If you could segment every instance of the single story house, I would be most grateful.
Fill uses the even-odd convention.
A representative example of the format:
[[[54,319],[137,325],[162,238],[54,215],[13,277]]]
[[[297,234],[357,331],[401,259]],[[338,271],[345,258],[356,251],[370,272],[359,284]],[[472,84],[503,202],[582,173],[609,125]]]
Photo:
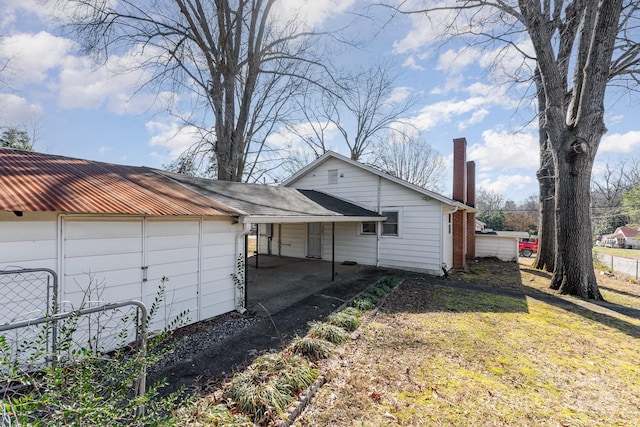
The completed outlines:
[[[138,300],[150,306],[157,294],[159,285],[165,277],[167,304],[162,306],[151,328],[160,329],[185,309],[193,322],[219,315],[243,306],[233,275],[243,275],[238,269],[238,259],[245,257],[245,238],[256,221],[262,223],[380,221],[385,219],[379,214],[317,192],[304,192],[291,188],[223,182],[186,177],[149,168],[118,165],[24,151],[0,148],[0,271],[28,268],[47,268],[57,273],[59,284],[58,303],[63,311],[80,308],[87,300],[107,302]],[[0,313],[0,324],[14,322],[25,318],[5,318]],[[24,299],[30,298],[29,284],[24,284]],[[20,284],[2,281],[1,286],[21,287]],[[5,301],[5,316],[16,311],[6,309],[10,301]],[[25,316],[32,318],[40,315],[27,310]]]
[[[151,329],[161,328],[186,309],[192,323],[244,307],[234,278],[244,274],[240,258],[246,258],[246,236],[256,223],[260,232],[260,252],[292,257],[307,257],[413,270],[439,275],[449,268],[464,268],[467,257],[475,257],[475,164],[466,161],[466,139],[454,139],[454,183],[453,200],[329,151],[279,186],[224,182],[178,175],[150,168],[126,166],[31,152],[0,148],[0,271],[21,268],[49,268],[57,274],[59,282],[59,303],[62,310],[77,308],[87,299],[87,289],[94,287],[92,298],[107,302],[139,300],[150,306],[157,293],[159,283],[165,278],[167,304],[161,308]],[[4,318],[0,314],[0,324],[26,319]]]
[[[472,206],[475,201],[475,164],[466,160],[466,139],[454,139],[454,199],[448,198],[331,151],[327,152],[283,182],[283,186],[307,191],[314,190],[345,200],[380,214],[386,218],[381,224],[375,222],[343,223],[336,225],[336,260],[341,261],[350,261],[362,264],[396,268],[442,275],[444,270],[464,267],[468,257],[474,257],[475,210]],[[263,230],[259,238],[262,243],[259,249],[262,253],[276,253],[284,255],[327,259],[330,229],[325,223],[310,223],[306,224],[276,224]]]

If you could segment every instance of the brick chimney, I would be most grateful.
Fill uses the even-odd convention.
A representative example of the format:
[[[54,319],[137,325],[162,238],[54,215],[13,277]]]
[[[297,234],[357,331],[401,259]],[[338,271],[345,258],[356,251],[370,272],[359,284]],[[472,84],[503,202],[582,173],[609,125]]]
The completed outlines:
[[[471,207],[475,207],[475,200],[476,196],[475,191],[475,162],[469,160],[466,165],[467,184],[466,193],[466,204]],[[476,255],[475,250],[475,219],[476,215],[475,212],[467,212],[466,219],[467,217],[467,249],[466,258],[475,258]]]
[[[467,142],[465,138],[457,138],[453,140],[454,147],[453,148],[453,189],[452,198],[457,201],[464,203],[466,203],[467,193],[467,177],[466,152]]]
[[[475,207],[475,162],[466,162],[466,155],[467,143],[466,138],[457,138],[453,140],[453,188],[452,199],[470,207]],[[461,269],[466,267],[467,258],[471,258],[475,257],[475,213],[471,213],[462,206],[453,214],[452,223],[453,268]]]

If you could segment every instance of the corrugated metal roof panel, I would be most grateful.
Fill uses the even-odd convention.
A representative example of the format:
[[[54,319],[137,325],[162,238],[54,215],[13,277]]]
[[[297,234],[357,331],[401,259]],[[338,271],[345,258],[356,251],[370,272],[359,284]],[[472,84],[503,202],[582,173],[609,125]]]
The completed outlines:
[[[115,214],[172,215],[237,216],[238,212],[234,209],[191,190],[149,168],[118,165],[37,153],[0,148],[0,209],[8,211],[40,211],[74,213],[110,213]]]

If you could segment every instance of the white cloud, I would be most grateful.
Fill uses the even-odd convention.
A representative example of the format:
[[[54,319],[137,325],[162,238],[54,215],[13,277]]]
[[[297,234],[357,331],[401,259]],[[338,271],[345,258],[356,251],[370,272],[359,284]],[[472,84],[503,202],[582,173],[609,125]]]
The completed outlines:
[[[5,37],[0,43],[0,57],[8,61],[8,79],[10,84],[15,87],[20,88],[33,84],[42,84],[51,78],[50,71],[63,65],[73,46],[73,42],[67,39],[55,36],[47,32],[42,31],[34,34],[23,33]]]
[[[514,175],[502,175],[486,177],[480,175],[476,182],[476,188],[495,192],[499,194],[505,195],[509,198],[513,198],[517,199],[516,194],[520,194],[524,200],[531,192],[532,184],[536,182],[535,175],[524,175],[516,174]]]
[[[357,1],[353,0],[280,0],[274,3],[274,9],[271,15],[276,18],[279,23],[286,24],[292,21],[303,24],[311,28],[321,27],[325,21],[342,13],[349,9]]]
[[[149,141],[150,147],[161,147],[167,150],[169,159],[170,160],[176,159],[181,154],[195,144],[202,140],[201,132],[198,128],[191,126],[184,126],[176,120],[158,121],[151,120],[145,124],[148,131],[153,135]]]
[[[452,120],[452,118],[466,114],[484,110],[487,103],[487,99],[480,97],[474,97],[461,101],[446,101],[440,102],[423,107],[418,115],[407,121],[420,130],[425,131]]]
[[[416,61],[414,56],[410,56],[403,62],[402,66],[410,69],[420,71],[424,70],[424,67],[418,65]]]
[[[411,94],[411,88],[407,87],[395,87],[390,95],[384,102],[387,105],[393,105],[398,104],[406,100]]]
[[[472,125],[477,124],[483,121],[485,117],[489,114],[489,110],[485,108],[481,108],[473,113],[468,120],[464,120],[459,122],[458,127],[459,130],[463,130]]]
[[[106,64],[98,66],[88,57],[67,56],[59,77],[59,92],[58,97],[60,106],[69,109],[77,108],[92,109],[106,107],[108,111],[118,114],[139,114],[152,109],[158,109],[166,107],[175,100],[175,94],[168,92],[161,92],[157,94],[149,92],[138,92],[141,85],[149,80],[149,73],[138,65],[144,58],[139,50],[134,48],[122,55],[112,55]],[[145,54],[150,55],[154,54],[147,49]]]
[[[630,131],[623,134],[616,133],[614,134],[605,134],[601,141],[598,152],[601,153],[629,153],[639,148],[640,148],[640,131]]]
[[[279,149],[297,149],[307,147],[302,138],[307,137],[313,137],[315,133],[313,129],[324,127],[323,136],[324,134],[325,143],[330,140],[336,135],[337,129],[336,125],[332,123],[318,123],[314,124],[310,123],[299,123],[301,124],[292,125],[281,128],[279,131],[271,134],[267,138],[267,143]]]
[[[476,161],[479,170],[484,171],[489,171],[497,169],[521,169],[534,170],[538,168],[539,162],[539,143],[537,138],[534,134],[524,133],[520,133],[514,134],[501,131],[487,130],[482,133],[483,143],[472,144],[468,150],[468,159]]]
[[[481,52],[477,49],[465,47],[460,49],[457,51],[450,49],[439,56],[436,69],[456,73],[456,74],[463,73],[465,68],[470,65],[477,62],[481,54]]]
[[[31,103],[26,99],[13,94],[0,93],[0,121],[5,124],[16,125],[21,125],[28,121],[36,120],[42,116],[43,108],[38,103]]]

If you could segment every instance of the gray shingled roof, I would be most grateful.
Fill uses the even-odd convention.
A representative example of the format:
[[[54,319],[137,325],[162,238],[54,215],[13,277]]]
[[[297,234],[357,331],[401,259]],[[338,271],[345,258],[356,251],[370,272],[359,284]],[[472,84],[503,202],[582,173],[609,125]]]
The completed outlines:
[[[212,180],[167,172],[158,170],[157,172],[166,176],[185,186],[189,189],[232,208],[243,212],[254,220],[250,222],[259,222],[262,218],[264,222],[293,221],[297,219],[301,222],[314,222],[321,219],[341,221],[381,220],[385,218],[375,212],[363,208],[354,204],[315,190],[300,190],[295,188]]]

